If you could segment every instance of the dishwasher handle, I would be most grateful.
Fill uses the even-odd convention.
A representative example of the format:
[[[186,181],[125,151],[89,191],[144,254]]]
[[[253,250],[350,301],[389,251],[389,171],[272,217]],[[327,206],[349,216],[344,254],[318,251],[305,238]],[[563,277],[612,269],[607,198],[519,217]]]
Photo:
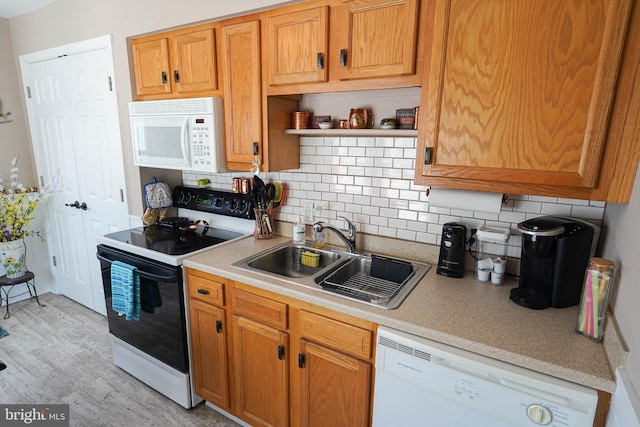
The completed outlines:
[[[133,273],[141,277],[156,281],[169,282],[175,281],[176,277],[176,274],[162,275],[156,274],[141,270],[136,267]],[[109,259],[99,254],[96,255],[99,260],[104,261],[110,264],[114,262],[114,260]]]

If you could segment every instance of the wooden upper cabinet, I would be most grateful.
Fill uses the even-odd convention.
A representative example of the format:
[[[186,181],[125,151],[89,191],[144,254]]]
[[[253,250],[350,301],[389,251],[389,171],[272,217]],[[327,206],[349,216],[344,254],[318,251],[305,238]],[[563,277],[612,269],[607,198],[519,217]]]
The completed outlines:
[[[339,37],[340,42],[339,47],[333,54],[332,59],[339,62],[339,80],[401,76],[415,73],[419,0],[353,0],[343,2],[341,16],[342,22]]]
[[[473,181],[520,185],[525,194],[551,194],[551,187],[592,188],[597,185],[609,118],[632,0],[603,0],[581,1],[549,0],[528,2],[488,0],[447,0],[436,2],[431,53],[422,92],[416,183],[435,185],[442,183],[474,189]],[[557,194],[571,195],[571,191],[558,190]],[[535,185],[548,187],[537,193]]]
[[[202,30],[180,35],[170,38],[171,46],[170,51],[172,68],[172,78],[176,93],[186,93],[212,91],[217,89],[217,73],[215,57],[215,36],[213,28]]]
[[[133,58],[137,96],[167,94],[171,93],[171,87],[168,74],[170,68],[169,63],[168,44],[166,38],[158,39],[132,44]]]
[[[258,143],[258,156],[262,157],[262,118],[260,34],[260,21],[256,20],[225,25],[221,26],[221,72],[224,84],[225,116],[225,137],[227,168],[234,170],[250,170],[254,159],[253,149],[254,143]]]
[[[183,96],[213,96],[218,89],[218,75],[216,59],[215,32],[218,24],[212,23],[165,33],[142,37],[132,40],[132,51],[136,84],[136,92],[140,100],[150,99],[173,98]]]
[[[323,82],[327,81],[328,75],[327,71],[329,7],[325,6],[269,17],[267,24],[267,50],[269,54],[265,60],[268,69],[269,83],[273,85]]]

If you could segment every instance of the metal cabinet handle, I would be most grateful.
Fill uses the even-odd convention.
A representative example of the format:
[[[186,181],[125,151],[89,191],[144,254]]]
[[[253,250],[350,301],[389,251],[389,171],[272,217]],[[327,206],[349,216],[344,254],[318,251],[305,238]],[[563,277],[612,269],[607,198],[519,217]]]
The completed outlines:
[[[222,321],[220,320],[216,320],[216,333],[220,334],[221,332],[222,334]]]
[[[324,67],[324,56],[322,52],[318,52],[317,55],[317,68],[318,70],[322,70]]]
[[[430,165],[432,161],[432,152],[433,148],[431,147],[426,147],[425,150],[424,164],[426,165]]]
[[[177,70],[174,70],[174,82],[177,83],[179,82],[179,74]]]
[[[283,345],[279,345],[278,348],[278,358],[279,360],[283,360],[284,358],[284,347]]]
[[[162,71],[161,76],[162,84],[166,84],[167,82],[167,73],[164,71]]]
[[[298,356],[298,364],[299,368],[303,368],[304,366],[304,360],[305,358],[303,353],[299,353]]]
[[[346,66],[347,56],[347,49],[341,49],[340,54],[340,60],[339,65],[340,63],[340,67],[342,67]]]
[[[197,291],[199,294],[208,295],[209,293],[209,291],[205,289],[197,289]]]

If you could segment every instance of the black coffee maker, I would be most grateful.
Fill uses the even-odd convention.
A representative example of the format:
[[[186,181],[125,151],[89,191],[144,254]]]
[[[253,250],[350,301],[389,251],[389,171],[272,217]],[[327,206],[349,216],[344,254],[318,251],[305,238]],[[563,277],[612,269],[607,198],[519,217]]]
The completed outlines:
[[[584,221],[571,218],[551,216],[543,216],[519,223],[518,227],[522,233],[522,248],[521,252],[519,286],[511,290],[510,299],[522,306],[533,309],[542,309],[550,307],[561,308],[572,306],[580,302],[584,273],[590,258],[594,255],[600,231],[599,227]]]
[[[452,222],[444,224],[440,248],[439,259],[437,270],[437,274],[449,277],[462,278],[464,275],[465,245],[467,228],[464,225]]]

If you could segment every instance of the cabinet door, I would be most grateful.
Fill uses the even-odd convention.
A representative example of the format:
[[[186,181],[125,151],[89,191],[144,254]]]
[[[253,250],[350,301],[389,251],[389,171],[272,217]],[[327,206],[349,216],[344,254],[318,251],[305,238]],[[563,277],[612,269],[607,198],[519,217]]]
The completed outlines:
[[[218,407],[225,409],[229,407],[229,398],[226,339],[225,310],[190,298],[189,305],[193,367],[194,387],[197,394]]]
[[[341,353],[323,347],[303,339],[300,343],[299,374],[299,379],[301,386],[301,394],[300,410],[302,418],[302,426],[308,427],[337,426],[364,427],[369,425],[370,412],[369,408],[371,393],[371,364]]]
[[[132,49],[134,68],[136,83],[136,91],[138,96],[150,95],[167,94],[171,93],[171,86],[168,73],[170,69],[169,64],[168,42],[165,37],[160,39],[132,44]]]
[[[343,3],[341,34],[338,49],[332,53],[333,59],[339,61],[340,80],[408,75],[415,73],[418,15],[418,0],[352,0]]]
[[[328,51],[328,7],[325,6],[287,14],[270,17],[268,21],[267,46],[268,57],[266,59],[268,68],[269,84],[273,85],[307,83],[323,82],[327,81],[327,67],[325,63]]]
[[[486,0],[450,0],[436,3],[433,45],[421,102],[424,111],[420,123],[420,139],[424,145],[418,154],[417,176],[422,176],[509,183],[591,188],[596,185],[609,115],[630,7],[630,0],[605,0],[583,1],[548,0],[531,2]],[[429,180],[416,178],[417,183],[429,184]]]
[[[260,57],[260,33],[259,20],[222,26],[221,31],[221,65],[223,77],[225,110],[225,139],[227,168],[234,170],[250,170],[254,158],[253,149],[255,141],[258,145],[260,156],[262,143],[261,132],[262,117],[261,98]]]
[[[288,409],[289,390],[288,371],[288,335],[284,332],[239,316],[233,316],[233,322],[235,375],[239,416],[253,426],[285,426],[289,424]]]
[[[213,27],[181,35],[171,37],[171,76],[174,86],[174,92],[183,93],[210,91],[217,89],[217,73],[215,57],[215,36]]]

